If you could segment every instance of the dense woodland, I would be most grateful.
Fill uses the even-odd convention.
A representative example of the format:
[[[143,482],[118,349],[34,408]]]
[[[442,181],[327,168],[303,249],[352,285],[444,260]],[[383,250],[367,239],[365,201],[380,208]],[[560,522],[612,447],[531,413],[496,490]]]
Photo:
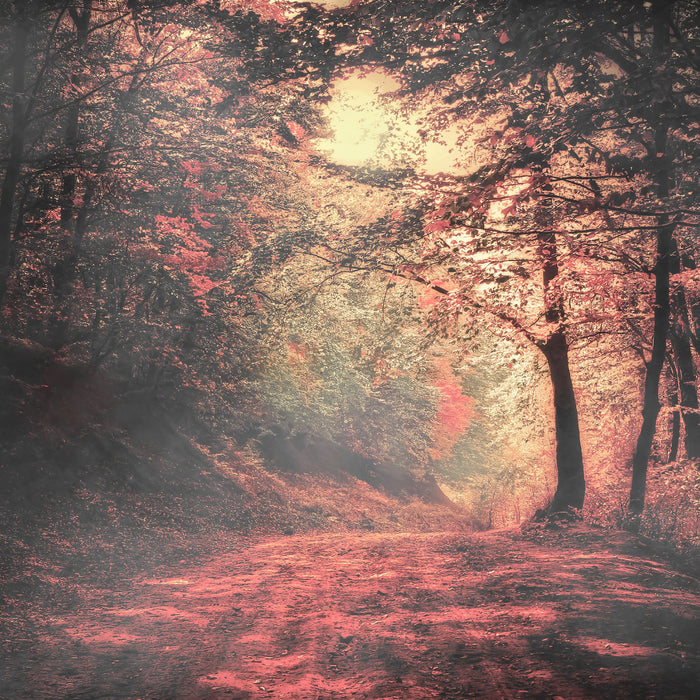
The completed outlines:
[[[349,504],[354,492],[340,471],[392,496],[445,504],[448,496],[471,526],[487,528],[566,513],[691,545],[700,535],[700,419],[698,391],[700,340],[700,211],[697,194],[700,136],[700,4],[694,0],[543,2],[368,1],[311,3],[254,0],[15,0],[0,8],[0,245],[2,456],[7,492],[2,511],[43,508],[47,499],[94,501],[98,494],[166,493],[159,506],[166,510],[182,497],[174,481],[249,495],[243,512],[216,513],[235,526],[287,525],[269,494],[326,489],[306,510],[317,526],[332,526],[322,511],[336,491]],[[357,512],[357,524],[377,517]]]

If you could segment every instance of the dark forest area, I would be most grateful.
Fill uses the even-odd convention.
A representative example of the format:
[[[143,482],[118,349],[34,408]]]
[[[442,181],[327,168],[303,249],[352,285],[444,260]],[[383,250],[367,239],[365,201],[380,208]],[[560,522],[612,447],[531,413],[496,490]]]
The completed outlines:
[[[695,0],[470,1],[444,0],[7,0],[0,5],[0,458],[0,628],[6,673],[0,696],[10,698],[598,698],[690,698],[700,667],[698,556],[700,549],[700,204],[700,4]]]

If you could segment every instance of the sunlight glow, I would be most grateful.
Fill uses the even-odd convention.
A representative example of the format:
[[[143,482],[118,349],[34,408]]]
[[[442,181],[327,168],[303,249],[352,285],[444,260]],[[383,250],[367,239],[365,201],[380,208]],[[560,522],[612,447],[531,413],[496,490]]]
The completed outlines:
[[[393,117],[381,103],[381,95],[396,89],[399,84],[383,72],[375,72],[367,75],[350,77],[337,81],[332,90],[332,98],[326,114],[332,135],[327,138],[317,140],[317,145],[320,150],[328,152],[331,160],[336,163],[349,166],[360,166],[366,164],[380,153],[390,135]]]
[[[351,167],[376,166],[387,168],[411,166],[426,174],[449,173],[456,175],[466,173],[471,163],[460,140],[463,136],[463,127],[458,124],[447,125],[440,133],[438,140],[423,140],[420,135],[424,107],[408,116],[405,103],[402,110],[399,103],[391,101],[391,94],[399,88],[399,82],[385,71],[354,73],[336,81],[331,91],[331,100],[325,112],[330,134],[316,141],[316,147],[334,163]]]
[[[382,109],[375,105],[351,99],[345,96],[338,99],[329,111],[329,122],[334,135],[330,143],[332,160],[339,164],[355,166],[363,165],[368,161],[378,152],[383,141],[388,136],[387,115]]]
[[[458,124],[454,124],[443,129],[440,141],[432,140],[425,142],[424,160],[419,170],[428,174],[448,173],[452,175],[466,175],[473,164],[465,149],[459,145],[461,132]]]

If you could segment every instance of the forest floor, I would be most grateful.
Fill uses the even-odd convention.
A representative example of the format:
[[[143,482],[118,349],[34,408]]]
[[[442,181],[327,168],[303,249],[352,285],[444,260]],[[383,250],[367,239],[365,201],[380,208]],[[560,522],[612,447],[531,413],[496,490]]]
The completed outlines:
[[[201,548],[199,554],[123,571],[107,564],[84,571],[51,570],[32,560],[5,585],[1,614],[0,695],[4,698],[138,698],[145,699],[252,698],[393,698],[404,700],[431,698],[698,698],[700,673],[700,582],[632,536],[576,526],[557,533],[535,527],[479,534],[362,532],[220,539]]]

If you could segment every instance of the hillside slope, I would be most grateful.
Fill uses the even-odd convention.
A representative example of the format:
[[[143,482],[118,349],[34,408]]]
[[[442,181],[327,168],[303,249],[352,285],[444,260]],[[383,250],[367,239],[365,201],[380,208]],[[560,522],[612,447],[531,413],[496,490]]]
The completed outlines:
[[[0,408],[0,460],[3,470],[3,487],[0,491],[0,515],[2,519],[0,573],[12,576],[23,572],[26,561],[36,559],[78,571],[108,551],[110,561],[127,568],[132,562],[168,560],[198,537],[252,532],[293,533],[308,531],[377,530],[463,528],[464,518],[433,481],[419,481],[400,466],[377,465],[326,439],[318,439],[311,448],[296,450],[297,462],[287,454],[267,454],[258,440],[241,444],[227,435],[225,422],[215,425],[198,415],[196,396],[158,396],[141,389],[135,390],[85,368],[56,364],[40,351],[33,355],[24,348],[9,358],[9,371],[0,375],[7,402]]]

